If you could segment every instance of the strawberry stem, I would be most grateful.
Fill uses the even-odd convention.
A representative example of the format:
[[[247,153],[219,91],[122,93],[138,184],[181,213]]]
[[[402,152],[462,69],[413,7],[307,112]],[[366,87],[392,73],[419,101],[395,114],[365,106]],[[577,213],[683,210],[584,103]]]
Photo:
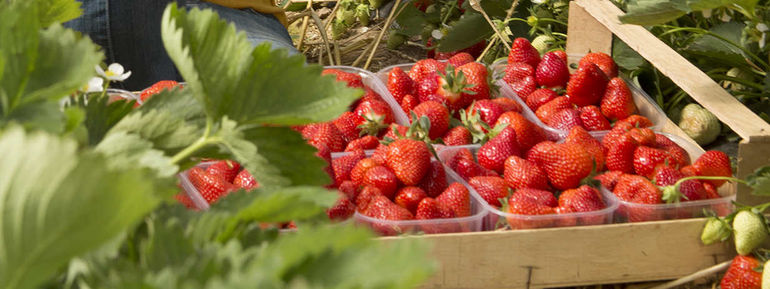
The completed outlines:
[[[747,184],[747,182],[743,180],[731,177],[717,176],[691,176],[680,179],[673,185],[667,186],[662,188],[662,200],[668,203],[674,203],[679,202],[680,198],[684,197],[686,199],[688,198],[682,194],[680,190],[681,185],[685,182],[691,180],[720,180],[735,181],[740,183]]]
[[[206,122],[206,126],[203,135],[192,144],[176,154],[171,158],[171,163],[177,164],[189,157],[197,151],[202,148],[212,143],[212,139],[209,137],[213,126],[213,121],[211,118],[207,118]]]

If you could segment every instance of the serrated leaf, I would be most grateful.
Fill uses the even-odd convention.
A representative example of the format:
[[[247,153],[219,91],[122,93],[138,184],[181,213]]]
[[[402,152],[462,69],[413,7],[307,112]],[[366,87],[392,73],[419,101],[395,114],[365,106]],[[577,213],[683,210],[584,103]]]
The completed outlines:
[[[54,133],[57,133],[62,131],[64,127],[64,116],[57,103],[53,102],[35,102],[18,108],[10,112],[4,120],[0,120],[0,123],[7,122],[16,122],[28,129],[39,129]]]
[[[123,119],[127,115],[132,111],[134,102],[123,100],[118,100],[110,103],[108,97],[94,96],[89,99],[87,103],[83,104],[84,100],[79,101],[80,105],[85,105],[85,110],[86,114],[85,121],[85,126],[88,132],[89,144],[96,145],[103,139],[110,129]]]
[[[75,141],[61,139],[42,133],[28,134],[18,127],[12,126],[0,135],[0,151],[15,152],[0,155],[0,233],[0,288],[34,288],[72,258],[100,246],[130,226],[155,207],[159,200],[153,196],[155,187],[153,180],[141,170],[108,170],[104,159],[94,154],[77,154]]]
[[[272,50],[268,43],[253,48],[243,33],[237,33],[234,26],[218,18],[213,11],[193,9],[187,12],[173,4],[166,9],[163,17],[162,32],[164,44],[171,58],[198,100],[205,104],[206,113],[212,119],[220,119],[225,116],[239,123],[265,123],[295,125],[330,120],[345,111],[350,103],[361,95],[362,91],[348,88],[342,83],[336,82],[332,76],[320,77],[321,67],[316,65],[307,65],[301,55],[288,56],[284,49]],[[229,55],[219,59],[210,55]]]
[[[257,145],[258,151],[263,156],[274,166],[279,170],[282,175],[290,180],[293,185],[314,185],[319,186],[328,185],[331,181],[329,175],[322,169],[330,164],[316,156],[317,149],[304,141],[300,134],[288,128],[282,127],[256,127],[244,130],[244,138],[249,141]]]
[[[735,1],[727,0],[687,0],[687,5],[694,11],[699,11],[724,7],[731,5]]]
[[[399,28],[398,32],[404,35],[411,36],[421,35],[424,26],[428,25],[425,13],[421,11],[415,6],[407,3],[403,10],[395,20]]]
[[[96,151],[105,155],[109,160],[110,167],[121,168],[141,167],[154,170],[159,177],[173,177],[180,169],[162,151],[153,148],[153,143],[135,134],[130,134],[121,130],[121,132],[112,133],[105,137],[95,148]]]
[[[467,13],[452,25],[447,34],[441,39],[437,45],[437,51],[444,52],[449,52],[463,49],[472,45],[491,36],[494,32],[481,14],[477,13]]]
[[[227,152],[238,162],[253,175],[256,180],[263,186],[285,186],[291,184],[290,180],[282,175],[279,169],[271,164],[267,158],[259,152],[255,144],[245,139],[242,127],[238,127],[234,121],[224,118],[221,122],[221,126],[214,136],[214,141],[222,151]]]
[[[617,65],[624,69],[629,70],[634,70],[638,69],[646,63],[645,59],[635,51],[629,47],[626,43],[616,38],[613,40],[612,55]]]
[[[747,185],[752,188],[752,194],[756,195],[765,196],[770,195],[770,166],[765,166],[757,169],[750,175],[746,177]]]
[[[619,17],[620,21],[624,23],[642,25],[653,25],[662,24],[676,19],[686,14],[689,10],[684,0],[669,1],[665,0],[638,0],[636,1],[629,1],[626,14]]]
[[[740,49],[722,40],[710,35],[702,35],[691,44],[684,49],[687,53],[702,57],[704,60],[721,63],[730,66],[746,66],[747,64],[744,58],[743,53]],[[710,31],[727,39],[734,43],[740,43],[740,38],[745,24],[734,22],[729,22],[717,25],[710,29]]]
[[[77,18],[82,14],[82,10],[80,8],[81,2],[73,0],[35,0],[38,6],[39,21],[42,27],[47,27],[55,23],[63,23],[73,19]],[[25,2],[29,0],[21,0]]]

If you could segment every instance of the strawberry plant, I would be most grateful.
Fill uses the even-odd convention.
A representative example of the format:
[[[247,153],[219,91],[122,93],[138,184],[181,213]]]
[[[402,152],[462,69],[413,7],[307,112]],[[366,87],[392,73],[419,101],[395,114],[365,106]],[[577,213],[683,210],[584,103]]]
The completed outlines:
[[[409,241],[380,246],[368,231],[350,226],[326,224],[326,208],[332,206],[338,194],[320,187],[331,181],[322,169],[326,162],[314,156],[315,150],[288,126],[327,121],[344,112],[361,91],[348,88],[328,76],[321,76],[321,67],[306,64],[301,56],[290,57],[265,45],[252,47],[243,34],[208,10],[184,10],[171,3],[164,13],[161,33],[166,50],[186,81],[186,87],[160,91],[135,110],[133,100],[108,101],[103,93],[92,94],[77,92],[92,76],[103,56],[95,44],[58,23],[78,17],[78,2],[68,0],[0,1],[0,150],[8,153],[0,154],[0,283],[0,288],[62,287],[67,288],[277,288],[290,286],[368,288],[397,288],[417,286],[428,274],[433,265],[425,259],[421,245]],[[176,175],[204,158],[233,159],[259,180],[259,187],[249,192],[240,189],[221,198],[205,212],[190,211],[174,200]],[[276,228],[260,224],[296,221],[302,229],[281,235]],[[69,106],[60,106],[59,99],[75,95]]]

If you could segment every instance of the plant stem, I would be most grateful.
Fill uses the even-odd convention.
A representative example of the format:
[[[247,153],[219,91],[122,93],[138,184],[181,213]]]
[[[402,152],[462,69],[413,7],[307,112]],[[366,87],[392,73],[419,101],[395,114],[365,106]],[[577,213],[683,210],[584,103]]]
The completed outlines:
[[[750,81],[748,81],[742,78],[733,77],[725,75],[717,74],[708,74],[710,77],[719,80],[725,80],[735,82],[762,91],[764,88],[763,86]]]
[[[550,18],[539,18],[536,20],[541,21],[549,22],[559,24],[566,26],[568,24],[562,21]]]
[[[171,162],[177,164],[183,160],[187,158],[200,149],[213,142],[210,138],[210,133],[213,126],[213,120],[207,118],[205,130],[203,135],[197,140],[192,144],[172,157]]]

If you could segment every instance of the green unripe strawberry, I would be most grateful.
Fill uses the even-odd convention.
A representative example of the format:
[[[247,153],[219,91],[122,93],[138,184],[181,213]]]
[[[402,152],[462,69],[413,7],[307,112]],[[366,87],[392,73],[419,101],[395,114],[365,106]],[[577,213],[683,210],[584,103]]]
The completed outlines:
[[[341,19],[347,26],[353,25],[355,22],[356,14],[354,9],[352,10],[345,9],[341,9],[337,11],[337,19]]]
[[[723,241],[727,240],[730,236],[731,232],[729,226],[721,219],[714,217],[710,217],[707,221],[702,232],[701,236],[701,240],[704,245],[709,245],[717,241]]]
[[[740,255],[748,255],[757,247],[763,243],[768,234],[765,223],[764,217],[756,213],[749,210],[742,210],[737,213],[732,224],[734,235],[736,250]]]
[[[370,16],[369,5],[365,4],[359,4],[356,8],[355,10],[356,16],[359,20],[360,23],[365,26],[368,26],[370,18]]]
[[[372,7],[374,9],[378,9],[380,7],[383,2],[382,0],[368,0],[370,7]]]
[[[764,289],[770,289],[770,269],[765,270],[763,269],[762,277],[762,281],[761,288]],[[770,268],[770,260],[769,260],[765,262],[763,268]]]
[[[752,79],[753,77],[752,73],[736,67],[732,67],[726,74],[726,76],[742,79]],[[736,82],[730,81],[724,81],[722,85],[725,88],[729,88],[733,90],[745,90],[746,86],[742,84]]]
[[[406,37],[404,35],[400,34],[395,31],[390,31],[387,41],[387,47],[390,49],[396,49],[406,41]]]
[[[332,24],[332,38],[335,39],[339,39],[347,30],[347,25],[341,20],[343,19],[335,18]]]
[[[548,35],[540,35],[536,37],[535,37],[531,43],[532,46],[537,49],[540,54],[543,54],[549,50],[554,42],[555,39],[552,36]]]
[[[716,116],[698,104],[692,103],[684,107],[680,115],[679,126],[685,133],[700,145],[705,145],[711,143],[718,137],[721,131],[721,125]]]

